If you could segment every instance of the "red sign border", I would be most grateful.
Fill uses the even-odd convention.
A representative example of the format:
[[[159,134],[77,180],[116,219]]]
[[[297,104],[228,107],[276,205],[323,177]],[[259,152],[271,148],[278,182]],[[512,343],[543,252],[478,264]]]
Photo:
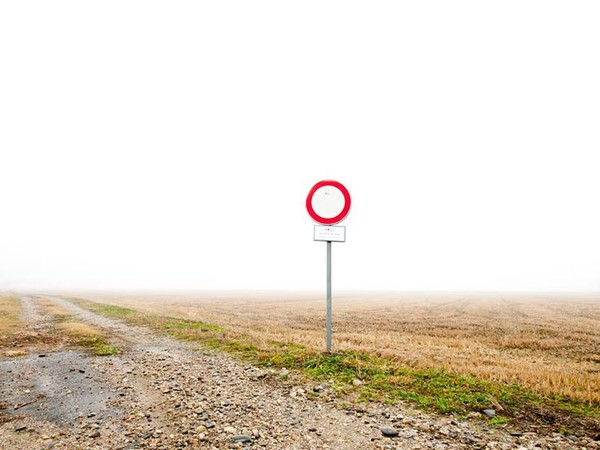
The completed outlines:
[[[314,185],[310,191],[306,199],[306,207],[308,212],[312,219],[318,223],[325,225],[333,225],[338,223],[345,219],[345,218],[349,212],[351,204],[351,200],[349,192],[344,185],[339,182],[332,180],[322,180]],[[314,210],[312,206],[312,198],[317,190],[325,186],[332,186],[340,190],[344,196],[345,204],[341,212],[337,216],[330,218],[325,218],[318,215]]]

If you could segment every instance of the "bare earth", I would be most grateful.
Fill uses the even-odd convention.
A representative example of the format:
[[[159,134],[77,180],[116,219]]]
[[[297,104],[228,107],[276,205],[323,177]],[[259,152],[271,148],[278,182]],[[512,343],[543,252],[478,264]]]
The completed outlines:
[[[0,359],[0,449],[175,449],[182,448],[215,449],[238,448],[295,449],[417,449],[599,449],[600,443],[589,438],[565,437],[561,435],[539,436],[534,433],[512,436],[509,430],[488,428],[480,422],[458,421],[417,412],[404,405],[391,406],[372,404],[351,408],[343,407],[334,400],[314,399],[307,394],[314,390],[327,390],[327,386],[309,384],[250,366],[231,357],[157,335],[147,330],[124,325],[84,310],[59,297],[45,297],[106,333],[123,352],[115,356],[94,357],[49,343],[29,349],[36,352],[27,355]],[[28,321],[29,329],[43,333],[48,322],[31,297],[22,297],[23,317]],[[398,437],[385,437],[380,429],[386,425],[398,431]]]

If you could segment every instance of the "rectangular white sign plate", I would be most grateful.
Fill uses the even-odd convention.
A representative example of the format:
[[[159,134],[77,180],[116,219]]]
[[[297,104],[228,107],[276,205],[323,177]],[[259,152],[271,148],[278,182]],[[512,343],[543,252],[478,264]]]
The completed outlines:
[[[346,236],[346,226],[324,226],[314,225],[314,236],[313,241],[318,241],[345,242]]]

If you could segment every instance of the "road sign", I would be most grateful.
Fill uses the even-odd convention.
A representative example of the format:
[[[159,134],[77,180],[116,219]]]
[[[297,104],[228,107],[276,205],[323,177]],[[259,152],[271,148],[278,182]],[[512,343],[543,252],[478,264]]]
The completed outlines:
[[[351,200],[348,190],[339,182],[332,180],[324,180],[315,184],[308,194],[306,201],[306,207],[309,214],[313,220],[322,225],[334,225],[344,220],[350,210]]]
[[[332,313],[331,252],[332,242],[345,242],[345,226],[332,226],[344,220],[350,210],[351,200],[348,190],[339,182],[331,180],[324,180],[315,184],[310,191],[306,200],[306,209],[313,220],[320,224],[314,227],[314,241],[325,241],[327,245],[327,280],[326,327],[326,351],[330,354],[332,345]]]
[[[316,241],[343,242],[345,242],[346,236],[346,226],[322,226],[314,225],[314,231],[313,240]]]

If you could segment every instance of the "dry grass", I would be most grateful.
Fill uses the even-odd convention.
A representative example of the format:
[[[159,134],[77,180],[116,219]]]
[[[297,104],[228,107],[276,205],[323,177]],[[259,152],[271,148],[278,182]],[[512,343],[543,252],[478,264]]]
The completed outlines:
[[[66,322],[59,324],[57,328],[62,331],[71,336],[76,337],[82,337],[92,335],[97,335],[101,334],[96,328],[88,324],[83,323],[79,322]]]
[[[67,318],[72,315],[65,309],[59,306],[50,300],[38,297],[34,300],[40,308],[40,313],[44,315],[51,315],[54,319],[59,321]]]
[[[415,368],[442,368],[490,380],[518,384],[541,394],[556,395],[598,404],[600,400],[600,299],[579,297],[457,296],[362,296],[353,295],[334,298],[334,349],[353,350],[387,358]],[[256,342],[278,341],[298,343],[317,349],[324,348],[324,299],[315,297],[293,298],[287,296],[255,297],[151,296],[103,297],[102,301],[152,312],[208,322],[249,335]]]
[[[61,339],[58,337],[32,328],[25,318],[20,317],[23,312],[23,308],[19,298],[12,296],[0,297],[0,352],[3,356],[12,357],[24,356],[32,351],[39,351],[54,345]]]
[[[36,298],[35,301],[40,308],[40,312],[44,315],[51,316],[53,319],[54,325],[50,335],[61,336],[64,345],[74,345],[86,348],[93,354],[99,356],[112,355],[119,352],[118,348],[107,343],[107,338],[104,333],[92,325],[78,321],[70,312],[56,304],[50,300],[42,298]]]
[[[57,330],[61,331],[70,343],[86,348],[93,354],[97,356],[105,356],[115,354],[119,352],[118,348],[107,343],[105,334],[92,325],[76,321],[71,318],[70,319],[57,325]]]
[[[88,324],[77,321],[71,313],[50,300],[39,297],[33,298],[39,309],[41,316],[50,317],[50,321],[47,328],[36,330],[29,329],[19,318],[22,308],[20,300],[15,297],[0,297],[0,350],[4,356],[12,357],[24,355],[34,349],[39,350],[43,348],[47,351],[65,346],[79,346],[88,349],[93,355],[111,355],[116,353],[120,350],[106,342],[106,336],[98,329]]]
[[[20,331],[23,325],[19,319],[19,315],[21,311],[21,305],[19,301],[16,297],[4,296],[0,298],[0,346],[2,346],[15,335]]]

